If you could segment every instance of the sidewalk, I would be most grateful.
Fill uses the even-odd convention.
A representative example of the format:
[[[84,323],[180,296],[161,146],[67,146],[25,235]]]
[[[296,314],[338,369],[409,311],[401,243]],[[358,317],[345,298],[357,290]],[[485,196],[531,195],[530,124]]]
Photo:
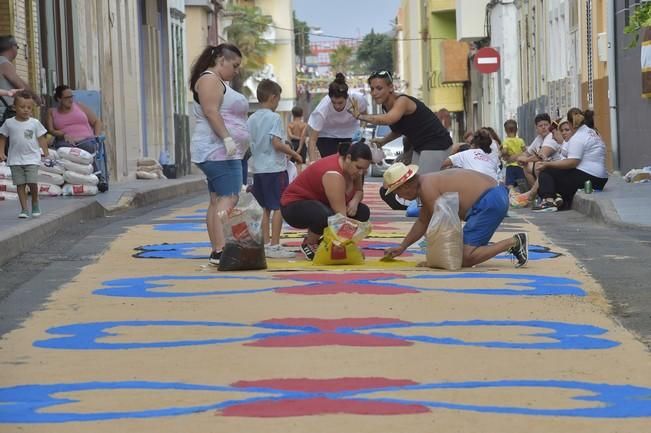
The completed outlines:
[[[87,220],[116,213],[132,208],[142,207],[187,194],[202,191],[206,188],[203,175],[190,175],[179,179],[157,180],[136,180],[110,184],[110,191],[91,197],[41,197],[40,204],[42,217],[23,220],[18,219],[19,205],[17,201],[0,201],[0,265],[12,258],[35,247],[56,233],[60,228],[70,224],[77,224],[82,220]]]
[[[626,183],[621,176],[611,175],[603,191],[596,191],[590,195],[579,191],[574,199],[572,208],[577,211],[605,224],[619,227],[642,230],[651,230],[651,183]]]

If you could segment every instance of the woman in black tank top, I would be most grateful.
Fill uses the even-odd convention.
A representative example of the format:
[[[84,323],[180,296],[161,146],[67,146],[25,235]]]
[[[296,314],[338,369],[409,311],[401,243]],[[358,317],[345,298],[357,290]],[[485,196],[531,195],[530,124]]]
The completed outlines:
[[[412,163],[420,165],[419,172],[424,173],[439,171],[441,165],[448,155],[449,149],[452,145],[452,139],[449,132],[433,112],[421,101],[411,96],[395,93],[391,74],[385,70],[371,75],[368,80],[371,90],[371,95],[375,102],[382,105],[384,113],[376,115],[353,113],[359,120],[374,124],[389,125],[392,132],[385,137],[376,141],[379,147],[402,136],[406,137],[414,152]]]

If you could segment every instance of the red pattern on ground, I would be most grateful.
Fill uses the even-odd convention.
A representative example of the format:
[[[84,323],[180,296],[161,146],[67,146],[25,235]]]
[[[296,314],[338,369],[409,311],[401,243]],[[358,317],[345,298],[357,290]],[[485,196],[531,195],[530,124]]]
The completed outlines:
[[[315,397],[303,399],[292,399],[276,398],[231,406],[221,411],[221,415],[226,416],[257,417],[282,417],[335,414],[378,415],[393,415],[426,413],[430,410],[421,405],[370,401],[350,399],[339,399],[324,397]],[[309,379],[277,379],[235,382],[232,386],[238,388],[263,388],[277,390],[319,393],[334,393],[348,391],[377,389],[415,385],[419,383],[409,380],[390,379],[375,377],[363,378]]]
[[[328,332],[305,335],[298,335],[278,337],[270,337],[254,342],[245,344],[245,346],[262,347],[305,347],[328,346],[370,347],[401,347],[414,345],[413,343],[395,338],[388,338],[369,335],[349,334],[341,334]]]
[[[278,324],[290,326],[297,326],[301,327],[308,326],[317,328],[322,331],[335,331],[341,328],[357,328],[374,325],[391,324],[405,324],[410,323],[398,319],[386,318],[355,318],[333,319],[305,318],[292,318],[274,319],[266,320],[259,323],[270,324]]]
[[[285,319],[272,319],[261,322],[267,324],[277,324],[290,326],[318,328],[320,332],[306,335],[295,335],[265,338],[245,345],[256,347],[298,347],[329,346],[333,345],[363,347],[393,347],[410,346],[414,343],[398,339],[359,334],[348,334],[336,333],[336,329],[347,328],[358,328],[372,325],[391,324],[402,324],[409,323],[397,319],[379,318],[320,319],[314,318],[287,318]]]
[[[331,399],[323,397],[318,398],[271,400],[254,402],[240,405],[231,406],[221,411],[222,416],[255,417],[265,418],[340,414],[365,415],[401,415],[426,413],[430,411],[427,407],[413,404],[406,404],[345,399]]]
[[[383,279],[398,278],[405,278],[405,276],[400,274],[378,273],[356,273],[334,274],[327,275],[323,273],[297,273],[293,274],[274,275],[275,278],[311,282],[316,283],[312,285],[280,288],[275,291],[279,293],[309,295],[330,295],[344,293],[349,293],[387,295],[393,295],[415,293],[419,292],[415,289],[389,286],[367,284],[362,282],[349,284],[350,281],[363,280],[369,280],[375,282]]]

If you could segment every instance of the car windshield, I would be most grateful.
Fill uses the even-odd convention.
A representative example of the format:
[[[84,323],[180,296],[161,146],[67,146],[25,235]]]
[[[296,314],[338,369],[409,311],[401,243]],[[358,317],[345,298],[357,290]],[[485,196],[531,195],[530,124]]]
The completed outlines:
[[[384,137],[390,133],[391,131],[390,127],[386,125],[379,125],[376,130],[376,137]]]

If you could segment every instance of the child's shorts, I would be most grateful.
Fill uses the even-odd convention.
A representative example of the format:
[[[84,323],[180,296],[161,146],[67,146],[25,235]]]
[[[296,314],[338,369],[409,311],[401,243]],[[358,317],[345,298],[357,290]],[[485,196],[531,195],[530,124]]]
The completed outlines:
[[[483,194],[473,205],[468,211],[466,217],[466,222],[463,229],[463,241],[464,245],[477,246],[486,246],[506,215],[509,207],[508,191],[505,187],[500,185],[486,190]]]
[[[280,210],[280,199],[282,194],[288,185],[289,181],[287,170],[282,172],[254,174],[252,193],[260,205],[263,209],[276,210]]]
[[[38,184],[38,173],[39,165],[11,165],[10,168],[12,176],[13,184],[17,186],[25,184]]]
[[[505,182],[506,186],[517,186],[517,179],[525,179],[525,176],[523,168],[519,166],[506,166]]]

